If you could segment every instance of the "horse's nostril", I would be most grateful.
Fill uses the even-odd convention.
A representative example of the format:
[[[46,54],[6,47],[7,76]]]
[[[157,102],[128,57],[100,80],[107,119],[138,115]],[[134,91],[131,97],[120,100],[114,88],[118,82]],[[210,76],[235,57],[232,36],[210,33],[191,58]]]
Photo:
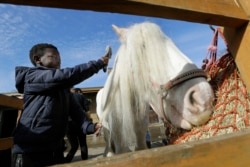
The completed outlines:
[[[194,95],[195,91],[191,91],[189,96],[189,100],[191,105],[194,105],[195,101]]]

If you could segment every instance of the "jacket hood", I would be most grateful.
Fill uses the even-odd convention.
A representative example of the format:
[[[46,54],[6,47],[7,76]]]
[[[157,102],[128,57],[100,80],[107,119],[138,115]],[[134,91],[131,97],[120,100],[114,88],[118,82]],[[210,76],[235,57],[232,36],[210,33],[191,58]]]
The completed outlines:
[[[19,93],[23,93],[24,91],[25,76],[28,71],[30,68],[28,67],[19,67],[21,66],[15,68],[15,73],[16,87]]]

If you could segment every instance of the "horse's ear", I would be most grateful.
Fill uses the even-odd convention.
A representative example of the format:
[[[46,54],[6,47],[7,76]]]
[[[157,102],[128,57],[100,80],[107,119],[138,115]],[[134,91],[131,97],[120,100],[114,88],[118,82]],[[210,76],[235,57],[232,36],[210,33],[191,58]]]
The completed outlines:
[[[127,29],[126,28],[122,28],[115,26],[117,25],[112,25],[113,30],[115,31],[118,36],[118,37],[121,42],[125,42],[125,37],[127,33]]]

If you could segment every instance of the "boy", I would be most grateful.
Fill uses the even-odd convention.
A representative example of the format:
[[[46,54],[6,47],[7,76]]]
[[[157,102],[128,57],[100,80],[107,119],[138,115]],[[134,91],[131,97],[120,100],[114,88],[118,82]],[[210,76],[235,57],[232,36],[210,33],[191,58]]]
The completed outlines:
[[[105,66],[107,66],[109,60],[107,56],[102,57],[96,61],[91,61],[87,63],[78,65],[72,68],[68,68],[60,69],[61,61],[59,52],[53,44],[42,43],[32,46],[30,52],[30,60],[35,67],[16,67],[16,87],[19,93],[23,93],[24,95],[23,102],[24,100],[23,112],[14,133],[14,141],[12,166],[26,167],[31,166],[39,167],[52,165],[63,162],[62,157],[62,143],[65,133],[69,116],[75,121],[85,134],[99,133],[101,126],[102,125],[97,123],[93,124],[72,98],[72,94],[70,92],[70,88],[95,74],[96,73]]]

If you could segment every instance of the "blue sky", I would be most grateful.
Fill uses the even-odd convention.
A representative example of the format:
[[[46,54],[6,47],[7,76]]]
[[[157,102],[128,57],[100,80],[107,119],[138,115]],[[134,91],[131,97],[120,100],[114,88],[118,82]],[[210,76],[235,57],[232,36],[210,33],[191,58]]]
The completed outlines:
[[[113,52],[113,56],[108,67],[112,67],[114,58],[117,50],[120,44],[116,35],[112,29],[111,25],[114,24],[121,27],[126,27],[138,22],[149,21],[154,22],[160,26],[167,36],[169,36],[182,51],[196,64],[200,67],[202,61],[205,57],[207,53],[207,49],[211,41],[213,34],[208,25],[188,22],[141,16],[128,15],[113,13],[108,13],[88,11],[61,9],[23,6],[0,4],[0,76],[1,80],[0,85],[0,93],[15,92],[15,66],[32,66],[29,60],[28,54],[30,49],[34,44],[44,42],[53,44],[59,48],[62,60],[62,68],[67,67],[71,67],[77,64],[87,62],[90,60],[96,60],[104,54],[107,45],[111,45]],[[108,74],[99,71],[99,73],[81,83],[75,87],[90,87],[103,86]]]

